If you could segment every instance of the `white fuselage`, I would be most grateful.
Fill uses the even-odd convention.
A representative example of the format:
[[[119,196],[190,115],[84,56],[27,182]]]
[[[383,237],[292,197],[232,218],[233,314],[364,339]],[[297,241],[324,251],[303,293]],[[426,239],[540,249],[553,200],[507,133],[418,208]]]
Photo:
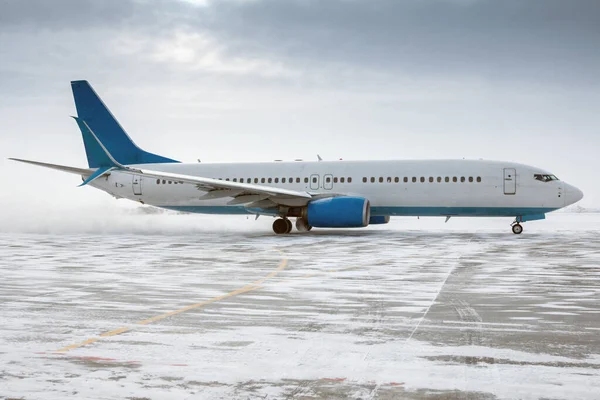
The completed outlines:
[[[528,214],[541,214],[564,207],[581,199],[582,195],[578,189],[560,180],[543,182],[534,178],[535,174],[550,174],[538,168],[509,162],[474,160],[405,160],[401,161],[377,161],[287,162],[221,164],[188,164],[180,163],[143,165],[148,169],[185,175],[197,176],[277,187],[316,194],[334,194],[363,197],[371,202],[371,215],[460,216],[516,216]],[[242,205],[228,205],[232,198],[206,198],[206,191],[194,185],[159,179],[154,179],[113,171],[108,177],[95,180],[92,185],[117,197],[129,199],[160,207],[190,212],[220,214],[261,213],[254,208]]]

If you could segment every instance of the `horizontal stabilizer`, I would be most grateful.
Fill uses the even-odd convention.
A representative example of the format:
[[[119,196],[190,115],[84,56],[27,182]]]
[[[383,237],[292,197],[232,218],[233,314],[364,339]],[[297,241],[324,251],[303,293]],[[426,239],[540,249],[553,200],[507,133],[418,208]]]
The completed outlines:
[[[94,169],[72,167],[54,164],[40,162],[28,160],[13,158],[8,159],[15,161],[34,165],[53,169],[74,174],[87,176],[92,174],[94,171]]]

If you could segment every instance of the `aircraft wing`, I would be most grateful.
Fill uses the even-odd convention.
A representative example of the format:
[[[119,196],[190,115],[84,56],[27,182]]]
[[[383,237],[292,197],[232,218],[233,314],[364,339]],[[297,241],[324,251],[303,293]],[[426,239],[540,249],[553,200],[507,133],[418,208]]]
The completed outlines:
[[[126,166],[118,171],[127,173],[140,175],[149,178],[171,180],[196,185],[198,189],[208,192],[199,198],[202,199],[212,199],[230,197],[234,199],[229,204],[248,204],[266,201],[270,201],[276,204],[280,204],[292,206],[300,206],[304,205],[314,197],[306,192],[286,189],[261,185],[241,183],[210,178],[143,169],[134,168]]]

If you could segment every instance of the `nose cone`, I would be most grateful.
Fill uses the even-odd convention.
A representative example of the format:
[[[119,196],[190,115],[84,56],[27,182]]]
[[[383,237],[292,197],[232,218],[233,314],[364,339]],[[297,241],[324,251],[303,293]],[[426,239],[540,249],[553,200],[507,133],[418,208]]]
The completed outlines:
[[[565,206],[567,206],[575,203],[579,201],[583,198],[583,192],[574,186],[567,184],[566,185]]]

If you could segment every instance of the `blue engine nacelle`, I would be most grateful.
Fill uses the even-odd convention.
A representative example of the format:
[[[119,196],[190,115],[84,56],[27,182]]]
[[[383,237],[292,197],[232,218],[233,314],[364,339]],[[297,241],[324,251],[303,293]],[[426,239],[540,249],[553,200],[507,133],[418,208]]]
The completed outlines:
[[[358,197],[335,197],[323,199],[315,200],[308,203],[306,212],[309,225],[314,227],[335,228],[345,228],[364,227],[369,224],[370,214],[370,204],[367,199]]]
[[[390,216],[371,216],[369,220],[369,225],[383,224],[387,224],[390,220]]]

